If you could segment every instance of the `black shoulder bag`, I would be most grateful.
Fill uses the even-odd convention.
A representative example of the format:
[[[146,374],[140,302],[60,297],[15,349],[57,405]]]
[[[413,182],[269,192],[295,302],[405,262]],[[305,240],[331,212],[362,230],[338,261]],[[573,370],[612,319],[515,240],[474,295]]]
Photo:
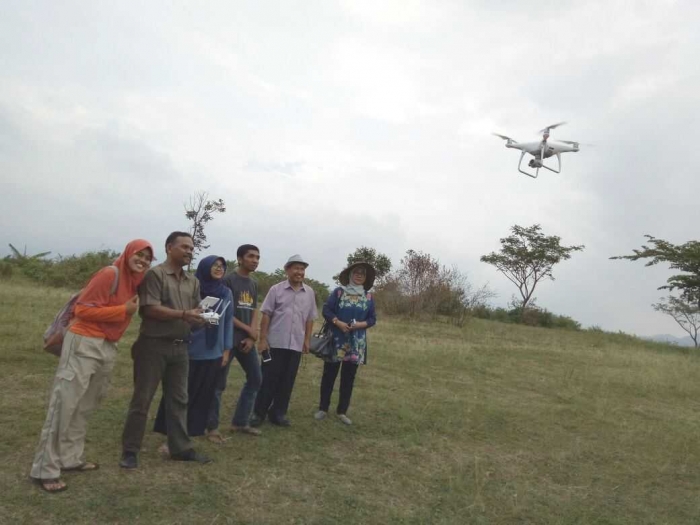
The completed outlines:
[[[331,358],[334,353],[332,332],[330,327],[325,320],[320,330],[312,335],[310,343],[310,353],[319,358]]]

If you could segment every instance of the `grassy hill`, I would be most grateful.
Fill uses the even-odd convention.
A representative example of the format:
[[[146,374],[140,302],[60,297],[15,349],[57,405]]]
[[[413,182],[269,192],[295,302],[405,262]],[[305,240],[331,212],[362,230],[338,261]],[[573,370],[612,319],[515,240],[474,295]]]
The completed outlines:
[[[216,460],[206,467],[166,461],[156,452],[162,440],[148,432],[140,470],[131,473],[119,470],[120,438],[131,387],[129,348],[137,327],[133,324],[123,342],[109,395],[90,423],[87,447],[88,459],[102,463],[99,472],[64,475],[70,490],[56,496],[43,493],[28,481],[28,472],[43,421],[56,359],[41,350],[41,333],[69,293],[18,282],[0,281],[0,415],[2,467],[0,474],[0,523],[204,523],[447,523],[618,524],[700,523],[700,422],[700,361],[689,351],[618,335],[540,329],[475,320],[461,329],[441,323],[419,323],[383,318],[371,332],[369,365],[360,370],[350,414],[355,424],[348,428],[334,420],[314,421],[322,363],[307,356],[299,373],[290,409],[291,429],[264,426],[261,438],[235,435],[220,447],[198,440],[196,445]],[[239,368],[232,368],[223,413],[230,415],[244,377]]]

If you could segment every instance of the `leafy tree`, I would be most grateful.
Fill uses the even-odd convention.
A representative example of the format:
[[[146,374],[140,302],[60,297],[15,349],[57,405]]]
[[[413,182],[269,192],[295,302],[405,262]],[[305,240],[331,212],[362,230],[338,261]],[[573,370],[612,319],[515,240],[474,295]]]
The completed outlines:
[[[304,278],[304,282],[314,290],[316,299],[317,305],[318,306],[322,305],[327,299],[330,293],[329,287],[325,284],[319,281],[312,278]],[[286,273],[285,276],[286,279]]]
[[[700,308],[700,241],[689,241],[680,245],[675,245],[667,241],[645,234],[650,246],[642,245],[641,249],[633,249],[633,255],[615,256],[610,259],[623,259],[634,261],[641,259],[649,259],[645,266],[652,266],[662,262],[669,264],[670,269],[680,271],[685,273],[671,276],[665,285],[657,289],[666,289],[670,291],[679,290],[684,301],[690,303],[696,303]]]
[[[522,300],[520,306],[522,312],[533,299],[534,292],[538,283],[544,279],[554,280],[552,272],[553,266],[564,260],[570,259],[572,252],[584,250],[584,245],[562,246],[560,236],[547,236],[542,233],[540,225],[536,224],[529,227],[523,227],[515,225],[510,228],[513,235],[500,239],[501,251],[482,256],[480,260],[494,266],[518,287]]]
[[[386,277],[390,274],[392,265],[390,258],[386,255],[378,252],[373,248],[363,246],[358,248],[352,253],[347,256],[347,265],[349,266],[357,262],[366,262],[373,266],[376,272],[376,285],[379,286],[384,282]],[[334,276],[334,280],[338,282],[339,274]]]
[[[672,317],[681,328],[690,335],[694,343],[695,348],[698,348],[698,333],[700,329],[700,307],[694,303],[690,303],[682,298],[670,296],[665,300],[651,306],[657,311],[663,313]]]
[[[209,200],[209,194],[206,192],[199,192],[191,196],[189,204],[185,203],[185,217],[193,223],[190,228],[190,232],[193,238],[194,248],[193,258],[188,267],[188,272],[196,258],[197,254],[203,250],[207,249],[211,246],[206,244],[207,238],[204,232],[205,227],[214,217],[214,213],[224,213],[226,210],[224,201],[222,199],[214,200]]]

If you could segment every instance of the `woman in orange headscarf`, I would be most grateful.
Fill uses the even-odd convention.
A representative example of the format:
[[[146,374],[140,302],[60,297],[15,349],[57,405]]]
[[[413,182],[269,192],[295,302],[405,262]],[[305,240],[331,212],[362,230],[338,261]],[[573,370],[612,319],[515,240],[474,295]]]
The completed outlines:
[[[59,492],[68,488],[60,478],[61,471],[92,471],[98,468],[98,464],[85,461],[84,450],[87,421],[90,415],[99,405],[107,390],[117,351],[117,343],[129,325],[132,316],[138,309],[137,288],[153,260],[153,248],[147,240],[138,239],[128,243],[124,251],[112,266],[103,268],[96,273],[79,295],[71,322],[63,342],[60,359],[55,377],[46,420],[41,435],[30,476],[40,487],[49,492]]]

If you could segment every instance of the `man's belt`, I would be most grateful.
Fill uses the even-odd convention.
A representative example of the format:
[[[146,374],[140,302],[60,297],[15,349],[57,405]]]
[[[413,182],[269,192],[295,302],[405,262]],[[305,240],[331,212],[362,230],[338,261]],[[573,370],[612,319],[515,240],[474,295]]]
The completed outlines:
[[[167,336],[154,336],[142,334],[142,337],[171,343],[174,345],[189,344],[191,341],[188,339],[175,339],[171,337]]]

